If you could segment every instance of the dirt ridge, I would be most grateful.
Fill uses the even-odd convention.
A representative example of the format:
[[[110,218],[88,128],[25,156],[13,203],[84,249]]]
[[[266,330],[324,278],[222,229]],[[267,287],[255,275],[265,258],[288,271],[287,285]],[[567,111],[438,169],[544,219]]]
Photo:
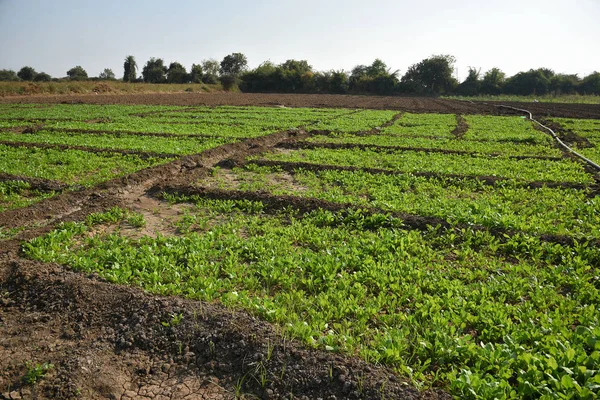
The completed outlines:
[[[44,191],[61,191],[69,187],[69,185],[59,181],[40,178],[29,177],[25,176],[11,174],[0,172],[0,182],[13,181],[22,181],[28,183],[32,189],[36,189]]]

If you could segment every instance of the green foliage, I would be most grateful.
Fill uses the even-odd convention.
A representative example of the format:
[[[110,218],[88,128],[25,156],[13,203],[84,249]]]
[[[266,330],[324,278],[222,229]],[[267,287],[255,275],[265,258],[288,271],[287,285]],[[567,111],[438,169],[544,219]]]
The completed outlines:
[[[411,66],[401,80],[403,90],[405,90],[417,93],[434,95],[439,94],[448,93],[452,91],[456,85],[456,81],[453,77],[453,67],[456,60],[452,55],[435,55]]]
[[[567,95],[576,93],[580,83],[579,77],[575,74],[568,75],[566,74],[556,74],[550,78],[549,86],[548,88],[550,92],[556,95]]]
[[[220,66],[219,61],[212,59],[202,60],[202,68],[204,73],[202,78],[202,82],[208,84],[216,84],[218,81]]]
[[[17,147],[19,148],[0,145],[0,170],[7,173],[62,181],[74,184],[90,185],[105,181],[114,177],[126,175],[140,169],[166,162],[164,159],[159,160],[150,158],[144,159],[135,156],[106,153],[107,154],[97,154],[76,150],[61,150]]]
[[[113,80],[115,79],[115,75],[114,73],[111,69],[107,68],[105,68],[102,73],[99,74],[99,79],[104,80]]]
[[[34,79],[35,82],[50,82],[52,79],[52,77],[48,74],[44,72],[41,72],[37,74]]]
[[[88,79],[88,77],[87,73],[80,65],[74,67],[67,71],[67,76],[72,80],[84,80]]]
[[[166,79],[168,83],[186,83],[190,81],[189,76],[184,66],[177,62],[172,62],[169,67],[166,73]]]
[[[24,207],[32,204],[54,195],[54,191],[44,191],[32,189],[29,183],[22,181],[5,181],[0,183],[0,212],[12,209]],[[0,234],[0,238],[6,235]]]
[[[135,60],[134,56],[130,55],[125,58],[124,67],[124,72],[123,81],[126,82],[132,82],[136,81],[137,77],[137,64]]]
[[[211,217],[213,222],[207,230],[176,237],[141,238],[137,241],[114,233],[96,234],[82,224],[69,224],[24,245],[23,250],[28,257],[65,264],[83,272],[96,272],[112,282],[136,284],[153,293],[185,296],[243,308],[283,327],[287,333],[311,346],[357,354],[372,362],[388,365],[419,383],[446,384],[453,395],[463,398],[558,397],[576,393],[591,399],[599,386],[596,372],[600,366],[600,329],[596,309],[600,301],[593,266],[600,256],[596,247],[584,244],[571,247],[549,244],[523,234],[501,241],[489,234],[468,229],[443,231],[435,228],[422,232],[401,229],[401,220],[382,215],[350,210],[340,213],[318,210],[291,219],[289,214],[265,215],[258,209],[239,208],[240,202],[197,200],[197,218]],[[178,314],[162,324],[168,327],[178,323]]]
[[[393,93],[397,90],[398,79],[397,77],[398,71],[390,72],[390,71],[385,63],[379,59],[377,59],[369,66],[359,65],[354,68],[350,77],[349,78],[349,86],[350,90],[360,93],[370,93],[388,95]]]
[[[20,79],[19,78],[16,73],[12,70],[11,70],[4,69],[0,70],[0,81],[17,81]]]
[[[537,95],[545,95],[549,90],[550,81],[555,74],[550,70],[541,68],[534,70],[532,69],[526,72],[521,72],[507,79],[503,89],[505,93],[521,95],[526,95],[530,94]]]
[[[600,72],[594,72],[584,78],[581,84],[581,88],[580,92],[584,94],[591,94],[600,95]]]
[[[192,64],[192,66],[190,70],[190,81],[193,83],[202,83],[203,75],[203,69],[201,64]]]
[[[219,79],[222,85],[224,90],[229,91],[233,91],[237,89],[238,87],[239,82],[239,78],[235,75],[231,74],[222,74]]]
[[[28,66],[24,66],[18,71],[17,75],[21,80],[28,81],[33,81],[37,73],[36,72],[33,68]]]
[[[472,96],[477,95],[480,91],[482,83],[480,79],[480,71],[473,67],[469,67],[469,72],[467,77],[457,88],[455,93],[466,96]]]
[[[247,69],[247,59],[245,55],[241,53],[233,53],[228,55],[221,61],[220,66],[220,73],[224,75],[229,75],[238,76]]]
[[[288,71],[294,71],[301,75],[306,73],[313,72],[312,66],[308,64],[308,60],[296,60],[290,59],[280,65],[280,69]]]
[[[27,362],[26,365],[27,370],[25,374],[22,379],[24,384],[28,385],[32,385],[39,382],[47,373],[51,369],[55,366],[49,363],[38,364],[34,364],[31,362]]]
[[[481,93],[486,94],[492,95],[496,95],[501,93],[506,79],[505,73],[498,68],[493,68],[486,72],[482,80],[481,87]]]
[[[164,83],[166,80],[167,67],[164,64],[163,59],[159,58],[151,58],[145,65],[142,71],[142,75],[145,82],[154,83]]]

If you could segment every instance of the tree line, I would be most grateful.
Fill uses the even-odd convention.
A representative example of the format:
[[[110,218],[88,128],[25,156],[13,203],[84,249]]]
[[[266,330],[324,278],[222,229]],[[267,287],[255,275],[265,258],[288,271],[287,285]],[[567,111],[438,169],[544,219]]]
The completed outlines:
[[[434,55],[410,66],[402,77],[397,70],[393,71],[379,58],[369,65],[357,65],[350,71],[339,70],[315,71],[307,60],[288,60],[280,64],[266,61],[254,69],[248,69],[247,57],[241,53],[231,53],[220,61],[209,59],[192,65],[189,71],[179,62],[172,62],[167,65],[162,58],[152,58],[145,63],[138,76],[138,66],[134,56],[128,55],[124,60],[122,82],[170,83],[196,83],[215,84],[220,82],[227,91],[236,87],[245,92],[324,93],[341,93],[391,95],[411,94],[432,96],[441,95],[462,95],[467,96],[507,94],[522,95],[600,94],[600,72],[594,72],[582,78],[575,74],[558,74],[547,68],[531,69],[509,77],[497,67],[483,73],[471,66],[466,79],[460,83],[453,75],[455,59],[452,55]],[[54,80],[51,76],[43,72],[37,73],[32,67],[26,66],[17,72],[10,70],[0,70],[0,81],[27,81],[42,82]],[[117,80],[114,72],[107,68],[98,77],[88,78],[87,72],[80,65],[67,70],[67,80]]]

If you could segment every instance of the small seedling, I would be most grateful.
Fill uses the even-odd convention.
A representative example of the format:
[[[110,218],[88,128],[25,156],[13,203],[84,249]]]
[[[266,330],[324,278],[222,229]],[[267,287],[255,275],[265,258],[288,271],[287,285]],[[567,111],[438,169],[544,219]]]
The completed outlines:
[[[127,217],[127,222],[134,227],[139,228],[144,227],[146,224],[145,218],[144,218],[143,214],[137,213],[130,213]]]
[[[26,363],[27,370],[23,378],[23,382],[28,385],[32,385],[36,383],[45,376],[48,371],[54,367],[52,363],[34,364],[31,361]]]
[[[177,314],[173,313],[171,316],[171,320],[168,322],[163,321],[161,324],[166,327],[171,327],[178,326],[181,322],[183,318],[183,314],[181,313]]]

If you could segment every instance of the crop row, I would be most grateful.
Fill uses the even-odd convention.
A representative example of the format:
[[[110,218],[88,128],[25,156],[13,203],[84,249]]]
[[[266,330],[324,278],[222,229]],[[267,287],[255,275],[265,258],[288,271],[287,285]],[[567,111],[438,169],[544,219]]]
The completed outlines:
[[[405,113],[393,124],[384,128],[381,133],[387,135],[418,136],[441,138],[452,138],[456,136],[452,133],[456,126],[456,118],[454,114],[417,114]]]
[[[552,140],[550,136],[541,131],[535,129],[531,121],[521,117],[495,117],[475,115],[470,115],[465,117],[469,127],[468,132],[464,135],[465,139],[478,140],[491,140],[505,142],[507,141],[519,143],[535,143],[543,145],[552,145]]]
[[[54,192],[49,192],[33,189],[29,183],[17,180],[15,181],[0,181],[0,213],[10,209],[24,207],[46,198],[53,196]]]
[[[96,148],[102,148],[118,150],[134,150],[148,152],[177,154],[181,155],[194,154],[227,143],[235,142],[235,139],[193,137],[185,136],[174,138],[154,137],[150,139],[146,137],[138,135],[118,135],[112,134],[94,135],[82,133],[68,133],[44,131],[43,130],[32,134],[22,134],[6,132],[0,132],[0,141],[8,141],[32,143],[54,144],[78,146],[86,146]]]
[[[10,174],[61,181],[67,184],[74,184],[89,186],[108,180],[114,177],[127,175],[138,170],[166,162],[164,159],[156,159],[150,158],[142,159],[138,156],[105,153],[98,154],[77,150],[62,150],[16,147],[0,145],[0,171]]]
[[[260,167],[251,164],[232,170],[216,170],[211,178],[202,180],[198,185],[229,190],[253,191],[266,191],[276,195],[289,195],[326,200],[331,202],[379,209],[387,211],[442,218],[452,224],[458,223],[484,226],[490,229],[516,230],[538,235],[545,234],[555,234],[572,236],[580,240],[585,239],[600,238],[600,218],[598,198],[589,198],[589,190],[550,188],[529,189],[514,182],[504,182],[489,186],[475,180],[449,179],[418,177],[408,174],[388,175],[354,171],[337,171],[333,170],[309,171],[299,169],[290,174],[276,168]]]
[[[156,111],[160,110],[165,111],[176,109],[179,107],[169,106],[123,105],[98,105],[76,104],[59,104],[49,106],[31,105],[27,107],[20,107],[16,108],[9,105],[0,105],[0,114],[2,119],[15,118],[76,118],[84,120],[99,118],[128,118],[130,114]]]
[[[586,139],[589,145],[588,147],[580,146],[576,145],[576,151],[598,164],[600,164],[600,123],[596,120],[583,120],[563,119],[557,118],[553,120],[559,123],[564,127],[572,131],[577,135]]]
[[[381,146],[394,146],[404,148],[414,148],[469,152],[485,155],[512,156],[534,156],[561,157],[561,152],[557,148],[546,145],[517,143],[506,141],[474,141],[463,139],[439,138],[416,137],[393,135],[370,135],[337,134],[327,136],[321,135],[317,135],[306,140],[311,143],[336,143]]]
[[[365,214],[359,211],[335,213],[319,210],[300,215],[289,209],[282,214],[263,214],[263,203],[243,201],[213,201],[173,196],[172,201],[196,201],[197,207],[187,212],[176,224],[180,236],[132,239],[117,231],[92,229],[95,223],[117,224],[127,216],[120,210],[90,216],[86,222],[65,224],[52,232],[23,245],[25,255],[46,262],[57,262],[85,272],[95,272],[111,282],[137,285],[153,293],[179,295],[241,307],[283,327],[286,333],[312,346],[358,354],[371,362],[389,365],[418,382],[445,385],[453,395],[463,398],[538,398],[542,396],[592,398],[600,387],[600,328],[597,310],[600,300],[595,267],[600,261],[600,249],[585,244],[569,247],[545,243],[529,236],[517,235],[499,240],[485,232],[432,230],[424,232],[401,230],[402,221],[383,214]]]
[[[337,149],[318,148],[293,151],[282,151],[262,155],[261,159],[286,162],[302,162],[317,164],[335,165],[385,169],[404,173],[419,172],[425,172],[449,174],[461,174],[467,176],[493,176],[525,181],[535,181],[587,183],[592,183],[593,179],[584,169],[582,165],[567,159],[551,160],[526,159],[517,161],[505,158],[474,155],[429,153],[418,151],[377,151],[369,149]]]

